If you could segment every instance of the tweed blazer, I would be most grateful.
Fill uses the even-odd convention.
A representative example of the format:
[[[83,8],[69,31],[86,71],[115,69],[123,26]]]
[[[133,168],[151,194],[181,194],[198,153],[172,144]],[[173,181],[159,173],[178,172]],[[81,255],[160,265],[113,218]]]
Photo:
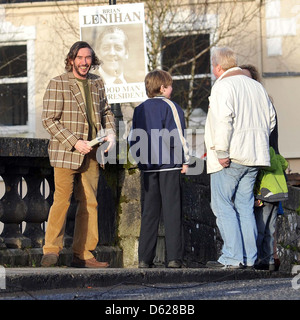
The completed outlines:
[[[79,153],[74,147],[79,139],[88,140],[89,125],[88,123],[85,103],[80,89],[72,72],[67,72],[50,80],[43,98],[42,124],[50,135],[50,141],[48,147],[50,162],[53,167],[67,168],[76,170],[81,166],[85,156]],[[102,79],[98,76],[93,74],[89,74],[88,79],[90,84],[97,131],[99,132],[101,128],[105,129],[107,134],[115,133],[115,128],[114,117],[108,104]]]

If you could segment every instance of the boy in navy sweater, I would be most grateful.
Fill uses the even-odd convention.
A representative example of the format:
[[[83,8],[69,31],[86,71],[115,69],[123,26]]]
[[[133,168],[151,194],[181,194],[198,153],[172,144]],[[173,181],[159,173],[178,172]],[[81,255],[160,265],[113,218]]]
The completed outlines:
[[[189,159],[187,143],[184,137],[185,122],[183,112],[179,105],[169,99],[172,92],[172,78],[169,73],[161,70],[155,70],[148,73],[145,79],[146,93],[149,98],[134,110],[133,120],[131,133],[129,138],[130,152],[137,163],[139,168],[143,172],[144,198],[141,220],[141,226],[138,251],[140,268],[151,268],[155,257],[160,215],[162,211],[164,223],[167,257],[167,267],[172,268],[178,268],[182,267],[183,249],[183,239],[181,201],[181,175],[187,172]]]

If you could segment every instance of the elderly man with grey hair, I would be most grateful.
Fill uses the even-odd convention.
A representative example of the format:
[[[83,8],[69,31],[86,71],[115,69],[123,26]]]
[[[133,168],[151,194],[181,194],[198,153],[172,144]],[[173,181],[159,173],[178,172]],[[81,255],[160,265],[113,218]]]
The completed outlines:
[[[212,56],[213,73],[217,79],[212,88],[209,100],[210,105],[205,128],[205,141],[207,149],[207,171],[210,175],[211,187],[211,205],[223,242],[222,254],[217,261],[209,261],[206,267],[215,268],[238,268],[253,267],[257,256],[257,249],[256,245],[257,229],[253,209],[254,201],[253,188],[259,166],[270,166],[269,145],[269,136],[275,125],[275,111],[267,93],[260,83],[246,76],[237,65],[237,57],[233,50],[226,47],[214,49]]]

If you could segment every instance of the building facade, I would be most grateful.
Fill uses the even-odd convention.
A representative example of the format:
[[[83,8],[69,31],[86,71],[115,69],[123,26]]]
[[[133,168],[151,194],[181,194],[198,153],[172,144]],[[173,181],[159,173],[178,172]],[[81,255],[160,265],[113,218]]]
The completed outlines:
[[[228,45],[238,52],[240,64],[250,63],[256,66],[262,75],[262,82],[273,100],[278,115],[279,135],[279,148],[281,153],[289,162],[290,173],[300,172],[300,142],[298,138],[300,133],[298,104],[300,100],[300,65],[298,49],[300,45],[300,6],[298,0],[274,0],[214,1],[192,0],[176,1],[145,0],[145,1],[117,1],[117,4],[144,2],[147,39],[148,59],[148,68],[161,67],[171,71],[174,81],[174,97],[186,111],[188,126],[197,130],[201,140],[203,132],[208,104],[207,98],[214,80],[210,63],[210,51],[215,45]],[[78,1],[0,1],[0,136],[44,138],[49,138],[41,123],[42,101],[48,81],[53,77],[64,72],[64,59],[71,45],[80,39],[79,16],[78,12],[80,7],[109,5],[110,1]],[[124,103],[122,110],[125,119],[130,120],[134,105]],[[195,147],[197,156],[203,156],[203,141],[197,141]],[[164,21],[158,20],[163,15]],[[179,53],[183,48],[184,54]],[[198,52],[203,53],[197,57]]]

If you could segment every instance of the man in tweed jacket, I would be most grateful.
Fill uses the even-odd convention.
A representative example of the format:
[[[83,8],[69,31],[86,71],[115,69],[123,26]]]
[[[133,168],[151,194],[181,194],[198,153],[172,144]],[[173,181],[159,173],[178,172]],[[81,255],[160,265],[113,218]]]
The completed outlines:
[[[66,218],[73,190],[75,197],[78,202],[73,240],[73,256],[72,267],[95,267],[99,268],[108,266],[108,262],[98,262],[90,252],[95,249],[98,242],[97,203],[97,188],[99,176],[99,165],[96,159],[96,153],[97,147],[91,148],[87,142],[94,139],[101,128],[106,130],[106,141],[110,142],[107,150],[113,145],[115,137],[115,130],[114,117],[107,102],[103,81],[100,77],[89,73],[91,67],[96,68],[100,63],[93,50],[86,42],[77,41],[70,49],[65,62],[67,72],[50,80],[44,96],[43,103],[42,124],[50,135],[49,152],[50,163],[54,168],[55,189],[53,205],[50,209],[43,251],[44,253],[41,264],[45,267],[57,264],[59,254],[63,247],[63,240]]]

